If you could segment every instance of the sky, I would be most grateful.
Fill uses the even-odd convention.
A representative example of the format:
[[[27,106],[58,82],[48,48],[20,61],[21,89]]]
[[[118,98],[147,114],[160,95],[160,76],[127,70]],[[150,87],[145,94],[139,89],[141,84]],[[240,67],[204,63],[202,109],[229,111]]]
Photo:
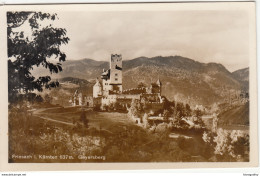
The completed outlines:
[[[178,55],[190,58],[197,61],[205,63],[213,62],[222,64],[230,71],[234,71],[249,66],[249,39],[248,16],[245,11],[147,11],[99,12],[73,12],[58,12],[59,21],[55,21],[55,25],[66,28],[67,35],[70,39],[69,43],[61,48],[66,54],[68,60],[76,60],[86,58],[105,61],[109,60],[111,54],[121,54],[124,60],[132,59],[143,56],[149,57],[162,56],[171,56]]]

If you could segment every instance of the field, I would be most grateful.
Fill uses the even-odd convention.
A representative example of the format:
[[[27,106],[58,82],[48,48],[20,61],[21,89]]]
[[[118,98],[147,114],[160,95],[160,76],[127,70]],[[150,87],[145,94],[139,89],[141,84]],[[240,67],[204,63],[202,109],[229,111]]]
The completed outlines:
[[[198,131],[194,129],[185,130],[168,128],[166,124],[158,124],[153,128],[145,129],[134,122],[126,113],[112,112],[100,112],[94,111],[90,108],[74,107],[58,107],[39,106],[28,109],[16,109],[14,108],[9,110],[9,162],[19,162],[23,163],[38,162],[97,162],[204,162],[227,161],[235,161],[235,158],[230,158],[227,153],[224,157],[216,158],[214,151],[213,143],[206,144],[203,140],[203,131]],[[33,159],[18,159],[13,157],[13,155],[20,155],[33,156]],[[244,148],[245,142],[241,141],[242,147],[239,143],[238,149],[244,157]],[[83,159],[82,157],[94,156],[98,156],[106,159]],[[40,158],[43,155],[62,157],[56,159]],[[72,158],[70,159],[62,159],[64,156]],[[235,127],[228,126],[230,131]],[[86,119],[86,124],[82,119]]]
[[[30,154],[38,156],[39,154],[60,155],[71,155],[74,160],[51,160],[47,159],[41,160],[37,159],[29,160],[10,159],[10,162],[179,162],[184,161],[188,162],[195,161],[206,161],[209,153],[203,143],[200,135],[193,134],[191,139],[186,139],[182,137],[173,139],[169,137],[170,131],[165,130],[153,132],[142,128],[129,119],[126,113],[96,112],[89,109],[85,109],[86,117],[88,120],[88,128],[79,127],[74,123],[79,121],[83,110],[78,107],[62,108],[64,107],[56,107],[54,108],[48,108],[34,109],[28,119],[24,122],[20,121],[16,123],[12,122],[12,125],[21,126],[30,130],[18,131],[11,131],[10,144],[11,147],[9,157],[14,153]],[[105,156],[107,160],[83,160],[78,157],[82,155],[87,156],[94,155]]]
[[[97,112],[93,111],[90,109],[84,109],[86,116],[86,117],[89,121],[88,126],[89,124],[89,128],[93,128],[106,130],[112,132],[117,132],[116,128],[117,129],[121,127],[132,126],[135,124],[128,118],[126,113],[122,113],[112,112],[114,113],[106,112]],[[79,107],[73,107],[71,108],[61,108],[43,109],[39,110],[34,113],[37,116],[47,120],[55,120],[57,124],[58,123],[65,122],[69,124],[67,125],[73,125],[73,122],[78,121],[79,121],[83,110]]]
[[[245,128],[249,126],[249,102],[246,103],[246,104],[238,106],[235,106],[227,110],[220,113],[219,118],[219,124],[223,125],[224,126],[230,126],[230,127],[238,125],[238,129],[247,129]],[[244,125],[244,128],[243,127]]]

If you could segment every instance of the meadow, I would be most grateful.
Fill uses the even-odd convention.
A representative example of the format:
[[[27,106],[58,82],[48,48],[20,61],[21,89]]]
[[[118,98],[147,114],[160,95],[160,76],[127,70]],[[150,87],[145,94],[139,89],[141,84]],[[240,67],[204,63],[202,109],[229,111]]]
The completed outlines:
[[[167,130],[152,132],[142,128],[129,119],[126,113],[108,112],[96,112],[90,109],[84,109],[77,107],[69,108],[56,107],[52,108],[47,108],[35,109],[31,111],[21,111],[12,109],[9,113],[9,123],[10,133],[9,140],[10,144],[9,153],[9,162],[180,162],[203,161],[207,161],[207,149],[204,145],[200,135],[195,135],[190,139],[181,138],[173,139],[169,138],[170,131]],[[53,160],[49,159],[43,159],[36,157],[43,154],[59,156],[67,155],[73,157],[70,160],[58,159]],[[32,159],[16,159],[12,158],[12,154],[19,154],[37,156]],[[96,160],[92,159],[86,160],[78,158],[82,155],[85,156],[105,156],[106,160]],[[88,121],[88,128],[84,127],[80,121],[81,115],[84,112]]]

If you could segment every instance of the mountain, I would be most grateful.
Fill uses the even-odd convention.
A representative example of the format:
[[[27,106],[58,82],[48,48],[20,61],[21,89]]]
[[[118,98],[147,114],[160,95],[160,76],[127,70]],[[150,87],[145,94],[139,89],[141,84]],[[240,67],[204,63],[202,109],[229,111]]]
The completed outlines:
[[[63,71],[57,74],[50,74],[47,69],[41,67],[35,68],[34,69],[31,73],[37,77],[43,75],[49,75],[53,78],[51,79],[59,79],[67,77],[84,79],[87,80],[91,81],[91,80],[96,78],[99,77],[102,72],[103,68],[106,69],[110,68],[109,67],[109,62],[101,61],[97,61],[90,59],[85,58],[87,59],[75,60],[69,60],[62,63],[62,67]]]
[[[235,77],[237,80],[244,81],[249,81],[249,68],[243,68],[245,69],[240,69],[236,71],[232,72],[232,73]]]
[[[148,85],[152,82],[155,82],[159,77],[163,85],[162,91],[169,99],[173,100],[173,99],[194,105],[197,104],[209,105],[215,102],[221,101],[229,94],[229,90],[240,90],[240,84],[233,76],[223,65],[214,63],[209,63],[207,64],[198,62],[188,58],[177,56],[164,57],[158,56],[160,57],[146,58],[142,57],[127,61],[123,64],[124,71],[123,74],[124,84],[124,88],[130,88],[140,82],[143,82]]]
[[[219,114],[219,120],[218,124],[221,125],[244,125],[248,126],[249,124],[249,102],[246,103],[246,104],[238,106],[233,107],[230,109]]]
[[[109,62],[101,61],[97,61],[89,59],[85,59],[81,60],[74,60],[66,61],[63,65],[63,72],[61,72],[60,77],[72,77],[84,79],[89,80],[94,79],[98,77],[100,77],[100,75],[102,72],[103,68],[107,69],[109,66]]]
[[[84,85],[92,84],[90,82],[84,79],[77,78],[71,77],[65,77],[58,80],[62,83],[67,82],[81,86],[86,86]]]
[[[76,90],[77,90],[85,96],[92,96],[93,91],[93,87],[94,83],[92,83],[84,79],[69,77],[65,77],[59,79],[60,86],[54,89],[48,90],[43,91],[45,92],[39,93],[44,97],[46,93],[52,97],[52,102],[53,104],[57,104],[65,106],[69,106],[70,104],[70,102],[68,101],[72,100],[74,94]]]
[[[238,79],[234,73],[230,73],[223,65],[216,63],[201,63],[185,57],[177,56],[172,56],[166,57],[159,56],[151,58],[141,57],[130,60],[123,60],[123,89],[135,88],[138,84],[142,82],[147,85],[160,79],[163,85],[162,90],[162,94],[166,96],[168,99],[180,101],[188,103],[192,105],[200,104],[205,105],[210,105],[216,102],[222,102],[231,94],[239,91],[242,87],[240,79]],[[97,61],[90,59],[83,59],[81,60],[71,60],[64,62],[62,66],[63,70],[61,73],[51,76],[55,79],[60,79],[66,77],[72,77],[87,80],[93,84],[96,77],[100,78],[103,69],[109,69],[109,62],[103,61]],[[40,71],[34,73],[44,73]]]
[[[249,68],[243,68],[245,69],[240,69],[236,71],[232,72],[232,74],[234,77],[236,79],[241,83],[242,87],[243,90],[248,92],[249,88]]]

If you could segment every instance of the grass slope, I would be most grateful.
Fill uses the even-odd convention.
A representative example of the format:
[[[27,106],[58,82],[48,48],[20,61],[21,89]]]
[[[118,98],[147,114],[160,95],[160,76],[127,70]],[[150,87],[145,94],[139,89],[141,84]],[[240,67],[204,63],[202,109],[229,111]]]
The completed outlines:
[[[245,105],[234,107],[229,110],[228,110],[224,112],[219,115],[219,124],[224,125],[243,125],[248,126],[249,124],[249,103],[248,101]]]
[[[163,162],[198,161],[198,159],[206,162],[206,150],[204,144],[203,146],[201,136],[194,134],[193,139],[189,140],[181,139],[170,139],[167,131],[165,134],[160,132],[154,133],[148,131],[136,125],[133,121],[128,118],[126,113],[97,112],[89,110],[86,111],[86,116],[89,121],[89,129],[97,129],[98,135],[104,137],[106,141],[106,145],[102,150],[107,158],[106,162]],[[74,107],[72,108],[62,108],[42,109],[33,114],[39,116],[46,117],[53,120],[68,123],[73,123],[74,120],[78,121],[82,112],[81,108]],[[67,128],[70,128],[60,123],[56,123],[48,120],[44,122],[49,125],[53,125],[68,129],[72,133],[75,133]],[[91,133],[86,133],[87,135]]]

